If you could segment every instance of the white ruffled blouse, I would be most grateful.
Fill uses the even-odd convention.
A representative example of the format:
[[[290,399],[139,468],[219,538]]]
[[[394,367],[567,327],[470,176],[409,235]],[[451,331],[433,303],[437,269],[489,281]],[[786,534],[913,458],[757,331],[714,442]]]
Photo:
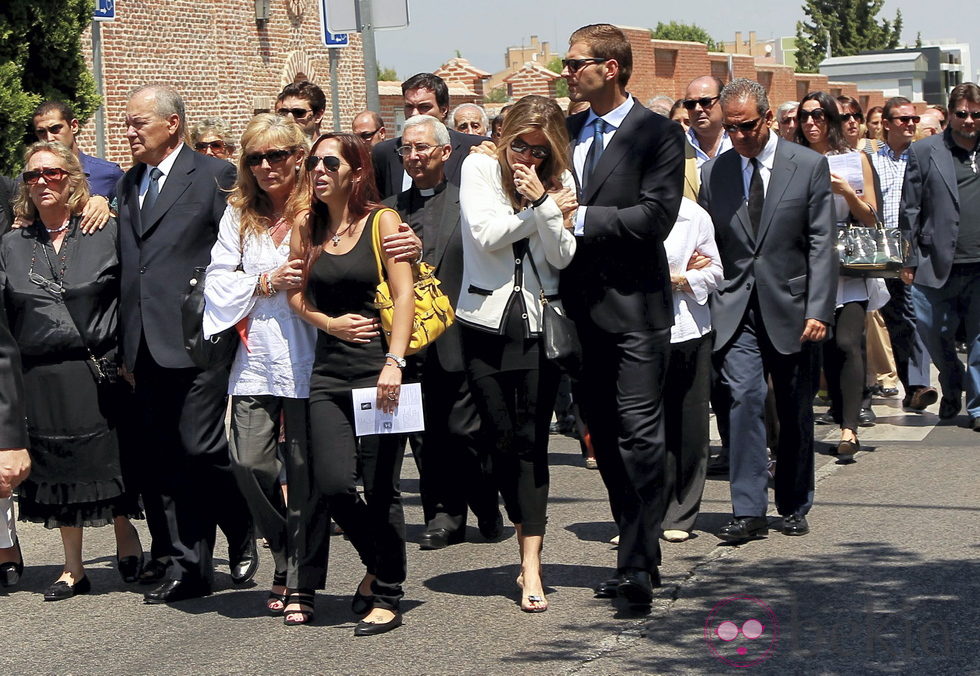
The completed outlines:
[[[213,247],[205,281],[205,309],[203,323],[205,336],[209,336],[236,325],[243,317],[248,317],[247,346],[240,344],[232,366],[228,394],[240,396],[268,395],[291,398],[308,398],[316,337],[316,329],[299,318],[288,305],[286,293],[281,292],[269,297],[254,295],[256,283],[260,273],[273,271],[289,259],[289,232],[277,248],[269,234],[256,235],[248,234],[242,246],[238,209],[228,206],[219,225],[218,239]]]

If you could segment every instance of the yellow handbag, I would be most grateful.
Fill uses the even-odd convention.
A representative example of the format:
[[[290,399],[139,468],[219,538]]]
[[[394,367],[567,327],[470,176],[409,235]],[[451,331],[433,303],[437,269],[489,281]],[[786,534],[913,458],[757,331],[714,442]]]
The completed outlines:
[[[449,298],[439,289],[440,281],[434,276],[434,267],[427,263],[421,262],[412,265],[414,284],[414,308],[413,327],[406,355],[411,355],[421,350],[442,335],[455,320],[455,313]],[[379,311],[382,327],[386,340],[390,339],[394,313],[394,306],[383,262],[384,253],[382,248],[380,230],[378,226],[381,214],[392,209],[379,209],[372,214],[371,225],[373,232],[373,245],[380,283],[376,290],[375,305]]]

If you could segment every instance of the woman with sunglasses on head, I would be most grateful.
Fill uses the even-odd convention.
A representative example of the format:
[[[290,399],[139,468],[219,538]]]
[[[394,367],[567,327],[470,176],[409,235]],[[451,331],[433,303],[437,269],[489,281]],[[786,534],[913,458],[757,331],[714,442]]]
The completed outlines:
[[[118,570],[126,582],[135,582],[141,568],[142,550],[136,530],[128,519],[141,517],[136,491],[127,490],[117,428],[124,384],[117,379],[119,264],[116,247],[117,225],[112,218],[103,229],[83,236],[78,227],[89,194],[84,172],[73,152],[58,142],[38,142],[26,149],[24,177],[14,204],[16,216],[26,218],[32,225],[7,233],[0,241],[0,289],[7,322],[21,352],[32,471],[19,493],[20,519],[60,529],[65,555],[63,571],[43,595],[46,601],[64,600],[92,590],[82,562],[83,527],[113,525],[116,537]]]
[[[457,310],[468,379],[481,421],[481,437],[492,459],[493,472],[509,517],[516,527],[522,567],[517,582],[522,589],[520,608],[526,612],[542,612],[548,608],[541,576],[540,554],[545,530],[549,479],[547,451],[549,426],[560,376],[557,366],[545,358],[541,345],[542,305],[539,295],[557,304],[558,272],[570,263],[575,250],[572,218],[577,205],[574,181],[568,169],[565,117],[554,100],[535,95],[523,97],[508,111],[495,157],[475,153],[466,158],[462,168],[460,194],[464,261],[463,280]]]
[[[191,146],[198,152],[220,159],[231,161],[235,150],[235,145],[230,141],[231,135],[231,127],[220,117],[209,117],[201,120],[190,127],[190,134]]]
[[[831,399],[831,410],[822,419],[840,424],[841,436],[835,452],[841,463],[853,462],[855,453],[860,449],[857,434],[866,379],[865,346],[865,315],[869,308],[876,309],[888,299],[882,280],[842,276],[838,280],[837,303],[833,338],[824,343],[824,370]],[[857,152],[847,143],[837,102],[830,94],[818,91],[810,93],[802,99],[798,111],[797,142],[825,155],[834,156]],[[853,221],[873,228],[877,221],[877,203],[873,170],[867,154],[859,153],[863,190],[859,194],[845,177],[831,172],[831,189],[835,196],[835,209],[839,226]]]
[[[242,339],[233,362],[228,388],[232,403],[230,453],[236,479],[258,527],[269,546],[275,565],[271,590],[265,605],[270,614],[281,615],[286,605],[287,587],[298,586],[297,571],[303,566],[301,541],[306,532],[298,513],[309,497],[309,483],[304,473],[308,451],[307,420],[310,372],[312,367],[315,330],[296,316],[288,305],[285,292],[300,285],[301,261],[289,258],[290,232],[295,215],[286,208],[288,199],[299,184],[298,176],[309,144],[301,128],[288,119],[271,114],[259,114],[250,121],[242,137],[236,183],[223,216],[206,275],[204,327],[205,338],[237,325]],[[277,453],[282,420],[285,430],[285,473],[291,487],[285,502],[279,479],[283,465]]]
[[[384,267],[394,302],[394,318],[390,336],[383,336],[374,297],[379,281],[373,241],[375,228],[380,229],[380,238],[397,233],[401,220],[393,210],[381,210],[367,145],[352,134],[327,133],[314,142],[301,189],[293,197],[299,217],[291,237],[291,258],[303,260],[303,284],[287,292],[292,310],[318,330],[310,392],[311,451],[310,464],[318,500],[309,501],[305,521],[323,523],[332,516],[358,552],[367,572],[355,592],[351,607],[355,614],[365,615],[354,630],[357,636],[380,634],[401,625],[399,608],[406,571],[404,520],[399,483],[405,439],[402,435],[355,436],[352,388],[377,387],[377,407],[388,413],[397,408],[414,312],[412,265],[385,256]],[[302,571],[298,586],[291,595],[285,617],[287,624],[303,624],[313,620],[314,589],[324,587],[329,538],[319,538],[309,560],[321,562]],[[364,499],[359,496],[354,482],[359,473],[363,481]]]

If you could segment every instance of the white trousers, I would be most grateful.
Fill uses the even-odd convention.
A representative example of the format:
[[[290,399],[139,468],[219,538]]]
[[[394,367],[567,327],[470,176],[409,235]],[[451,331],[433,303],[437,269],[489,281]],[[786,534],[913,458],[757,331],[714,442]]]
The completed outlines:
[[[15,521],[13,511],[13,498],[4,498],[0,500],[0,549],[13,547],[16,542],[16,538]]]

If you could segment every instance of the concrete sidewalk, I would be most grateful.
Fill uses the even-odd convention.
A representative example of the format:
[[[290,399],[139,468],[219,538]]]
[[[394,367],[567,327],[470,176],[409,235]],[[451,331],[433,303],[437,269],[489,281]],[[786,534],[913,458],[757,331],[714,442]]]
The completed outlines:
[[[486,544],[472,525],[467,543],[434,552],[420,552],[414,542],[422,531],[415,465],[406,457],[403,486],[408,516],[409,563],[404,626],[384,636],[354,639],[349,599],[363,571],[350,544],[334,537],[327,590],[318,594],[316,626],[291,628],[264,614],[263,603],[271,576],[271,558],[265,552],[255,587],[233,589],[219,542],[215,595],[164,607],[142,605],[143,586],[123,584],[115,571],[111,528],[86,531],[85,552],[94,593],[57,603],[43,603],[40,594],[60,573],[61,551],[58,533],[22,523],[20,533],[28,568],[21,586],[10,594],[0,591],[0,626],[3,632],[0,673],[163,674],[205,673],[508,674],[534,672],[582,674],[655,673],[732,673],[738,664],[756,662],[750,669],[769,673],[872,673],[957,674],[980,673],[980,500],[976,486],[980,435],[956,426],[935,427],[936,415],[903,416],[892,401],[876,404],[882,425],[862,432],[862,444],[876,444],[874,452],[858,454],[856,465],[838,466],[819,443],[817,489],[809,536],[793,539],[773,530],[768,538],[738,547],[722,546],[712,534],[730,517],[727,481],[709,478],[695,539],[664,546],[663,585],[649,614],[637,615],[624,606],[593,598],[591,588],[611,573],[616,555],[608,541],[615,533],[599,474],[583,468],[576,441],[553,436],[550,518],[543,556],[550,611],[532,616],[518,610],[517,544],[510,527],[503,541]],[[763,623],[760,637],[721,642],[713,631],[725,618],[754,635],[748,619]],[[145,549],[150,545],[144,523],[140,524]]]

